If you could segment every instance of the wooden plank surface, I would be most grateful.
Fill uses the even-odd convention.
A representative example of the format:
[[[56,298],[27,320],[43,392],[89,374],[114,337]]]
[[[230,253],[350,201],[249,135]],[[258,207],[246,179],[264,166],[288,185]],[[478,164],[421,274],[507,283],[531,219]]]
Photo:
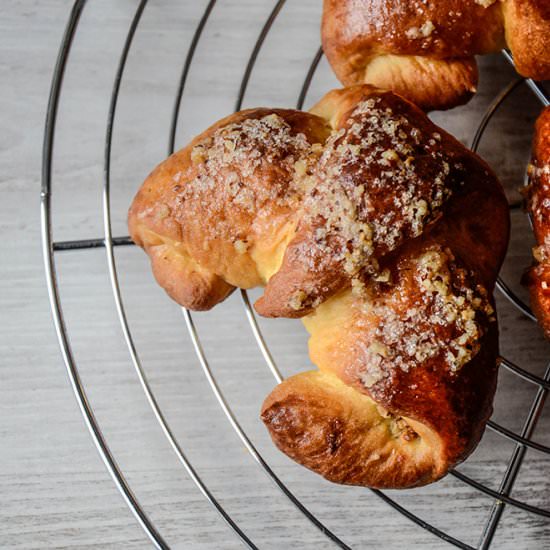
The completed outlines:
[[[38,2],[6,0],[0,15],[0,119],[0,228],[2,236],[0,270],[0,354],[0,548],[147,548],[150,544],[121,499],[95,451],[70,390],[52,326],[40,252],[39,197],[42,134],[51,74],[71,2],[48,0]],[[61,296],[75,357],[101,427],[130,485],[172,548],[237,548],[242,547],[198,492],[173,454],[150,410],[135,376],[116,315],[104,250],[57,254]],[[161,406],[182,447],[212,491],[260,548],[333,548],[326,538],[308,523],[278,491],[243,448],[214,399],[195,356],[180,312],[153,283],[145,256],[134,248],[116,249],[123,298],[139,356]],[[274,382],[253,339],[238,294],[215,310],[195,317],[205,351],[221,387],[243,428],[274,470],[321,520],[353,548],[440,549],[446,544],[399,515],[368,490],[335,486],[298,467],[274,449],[258,417],[260,403]],[[54,163],[53,226],[55,240],[101,237],[104,134],[111,89],[121,48],[137,1],[92,0],[85,9],[71,55],[61,99]],[[114,235],[126,235],[125,214],[132,195],[148,171],[166,155],[174,96],[189,43],[206,2],[197,0],[152,0],[145,10],[125,71],[114,129],[111,196]],[[205,28],[184,94],[177,138],[178,145],[232,109],[253,44],[275,2],[269,0],[220,0]],[[260,52],[243,105],[293,106],[319,42],[320,1],[288,0]],[[450,477],[422,490],[389,493],[400,503],[453,536],[475,546],[493,501]],[[529,151],[531,126],[540,106],[523,87],[504,104],[487,131],[480,150],[502,178],[511,201],[516,201]],[[541,376],[550,352],[536,327],[498,295],[502,355]],[[468,144],[487,104],[515,75],[497,54],[483,59],[480,92],[468,106],[432,116]],[[512,549],[550,548],[550,520],[507,507],[493,547]],[[276,360],[285,376],[308,367],[304,331],[293,321],[260,321]],[[515,445],[489,431],[477,451],[459,470],[496,490]],[[502,370],[494,419],[519,432],[537,388]],[[550,509],[549,458],[528,450],[513,497]],[[502,277],[525,299],[518,279],[528,263],[532,239],[526,216],[518,209],[512,213],[514,232]],[[306,100],[308,106],[337,83],[323,59]],[[550,416],[544,412],[534,437],[549,445]]]

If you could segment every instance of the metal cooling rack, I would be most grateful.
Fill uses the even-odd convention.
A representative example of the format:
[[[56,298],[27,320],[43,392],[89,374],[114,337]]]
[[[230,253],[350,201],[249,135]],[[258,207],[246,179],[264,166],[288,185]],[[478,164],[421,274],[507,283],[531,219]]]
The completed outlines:
[[[141,0],[132,19],[121,54],[112,90],[106,133],[104,157],[103,208],[104,236],[96,239],[61,241],[54,241],[52,234],[52,163],[58,104],[71,47],[86,0],[76,0],[71,11],[59,51],[53,76],[46,119],[43,150],[41,201],[42,243],[48,291],[57,337],[73,389],[88,429],[103,461],[119,491],[141,526],[157,548],[166,549],[169,545],[146,514],[112,455],[86,394],[73,353],[64,318],[56,272],[56,255],[64,251],[105,248],[111,285],[119,320],[136,374],[154,415],[178,459],[198,489],[215,509],[226,524],[248,548],[258,548],[230,516],[209,489],[185,454],[160,408],[143,369],[131,333],[120,292],[114,247],[133,245],[128,236],[114,237],[111,230],[110,177],[113,127],[120,87],[129,51],[147,1]],[[490,420],[487,428],[515,443],[515,447],[497,491],[455,470],[449,474],[494,500],[477,549],[489,549],[506,505],[550,519],[550,509],[538,507],[510,496],[528,447],[550,456],[550,448],[531,439],[550,387],[550,364],[543,377],[539,377],[506,359],[501,357],[502,367],[538,388],[520,433],[516,433]],[[190,312],[182,309],[188,331],[202,369],[212,391],[231,426],[255,461],[292,504],[338,548],[350,547],[310,512],[268,465],[240,425],[212,372]],[[188,50],[175,99],[170,129],[168,154],[173,152],[181,101],[194,54],[204,28],[216,5],[216,0],[210,0],[196,28]],[[520,78],[509,84],[489,106],[480,122],[471,144],[472,149],[476,151],[490,121],[504,101],[520,86],[527,85],[543,106],[549,105],[549,96],[541,85],[531,80]],[[240,110],[257,57],[274,22],[284,6],[286,0],[279,0],[275,4],[258,37],[245,68],[234,110]],[[372,490],[374,494],[417,525],[450,544],[463,549],[474,550],[472,546],[435,527],[398,503],[382,491]],[[242,291],[242,303],[256,341],[268,367],[277,382],[281,382],[283,378],[264,339],[246,292]],[[311,63],[302,85],[296,107],[302,108],[310,85],[323,54],[320,47]],[[500,278],[497,287],[522,314],[535,321],[530,309]],[[502,52],[511,65],[514,61],[508,51]]]

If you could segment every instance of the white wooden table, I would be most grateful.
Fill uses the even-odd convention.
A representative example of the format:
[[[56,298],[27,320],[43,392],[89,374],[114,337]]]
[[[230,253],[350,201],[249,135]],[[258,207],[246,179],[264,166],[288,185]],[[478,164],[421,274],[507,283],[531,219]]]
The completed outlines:
[[[6,0],[0,13],[0,198],[0,312],[2,319],[0,342],[0,548],[146,548],[151,545],[122,500],[96,452],[72,394],[51,321],[40,248],[39,201],[42,138],[48,93],[55,59],[71,3],[58,0],[24,1]],[[190,481],[160,430],[135,375],[116,314],[104,249],[56,253],[61,298],[75,357],[100,426],[129,483],[155,525],[173,548],[241,548],[240,544]],[[234,433],[211,392],[194,353],[180,310],[154,284],[144,254],[131,246],[115,250],[123,298],[138,353],[161,408],[189,459],[220,502],[260,548],[333,548],[326,538],[296,511],[255,464]],[[353,548],[443,548],[446,544],[397,513],[368,490],[335,486],[300,468],[274,449],[257,415],[261,401],[275,383],[253,339],[238,293],[214,311],[194,317],[215,377],[241,425],[275,472],[315,515]],[[75,38],[61,98],[55,146],[53,181],[53,228],[55,241],[102,237],[103,150],[110,95],[120,51],[137,2],[133,0],[89,0]],[[169,124],[177,86],[191,37],[207,2],[196,0],[151,0],[143,15],[125,70],[114,128],[111,182],[114,235],[126,235],[125,214],[131,197],[148,171],[167,154]],[[272,0],[220,0],[206,26],[184,90],[176,142],[178,146],[219,117],[232,111],[251,49],[274,4]],[[243,105],[294,106],[308,67],[318,47],[319,0],[288,0],[267,38],[251,77]],[[390,494],[397,502],[454,536],[476,546],[494,500],[451,477],[424,489]],[[481,151],[499,173],[512,201],[516,201],[529,148],[530,127],[540,106],[523,86],[499,111],[482,142]],[[550,353],[537,328],[498,295],[502,354],[541,377]],[[481,115],[494,95],[515,76],[498,54],[483,59],[480,92],[468,106],[433,117],[468,144]],[[550,548],[550,520],[507,507],[493,543],[496,549]],[[304,332],[293,321],[260,321],[275,359],[285,376],[308,367]],[[489,431],[477,451],[459,470],[497,490],[515,444]],[[502,369],[493,419],[519,433],[537,388]],[[546,455],[529,449],[512,496],[537,506],[550,508],[550,462]],[[502,276],[524,298],[518,278],[529,263],[530,231],[523,212],[513,210],[514,234]],[[337,83],[323,59],[313,81],[306,107]],[[550,414],[542,413],[534,440],[549,445]]]

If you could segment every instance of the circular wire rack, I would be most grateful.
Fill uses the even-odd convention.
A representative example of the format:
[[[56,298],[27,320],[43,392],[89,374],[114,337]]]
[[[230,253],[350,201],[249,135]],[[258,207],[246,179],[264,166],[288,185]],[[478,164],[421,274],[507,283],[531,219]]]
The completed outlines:
[[[57,336],[72,387],[89,432],[107,469],[124,500],[156,548],[170,547],[144,510],[112,453],[88,399],[72,349],[64,317],[56,268],[56,255],[65,251],[105,248],[110,281],[120,323],[136,375],[157,421],[177,458],[196,486],[230,529],[248,548],[258,548],[216,498],[188,458],[170,426],[151,387],[138,355],[121,295],[114,247],[133,245],[129,236],[113,236],[111,217],[111,158],[114,124],[120,89],[129,52],[148,0],[141,0],[137,5],[120,56],[111,94],[104,149],[103,214],[104,235],[94,239],[54,241],[52,226],[52,165],[59,100],[72,43],[87,0],[76,0],[71,10],[60,47],[52,81],[46,119],[43,148],[41,201],[42,243],[48,292]],[[423,519],[384,492],[377,490],[371,491],[399,513],[452,546],[465,549],[486,549],[490,547],[506,505],[545,518],[550,518],[550,509],[539,507],[510,496],[528,448],[550,455],[550,447],[531,439],[550,387],[550,364],[541,377],[502,357],[500,361],[503,368],[536,387],[536,394],[520,432],[513,431],[492,420],[488,421],[488,429],[513,442],[514,447],[498,489],[494,489],[456,470],[449,474],[475,490],[493,499],[491,510],[483,528],[482,535],[476,547],[454,537]],[[309,510],[267,463],[241,425],[224,394],[210,366],[191,313],[183,308],[182,313],[199,362],[210,387],[233,430],[254,460],[297,511],[322,532],[335,547],[351,548]],[[174,101],[169,133],[169,154],[174,151],[177,125],[182,98],[196,49],[204,29],[216,5],[216,0],[209,0],[194,32],[185,59]],[[491,103],[481,119],[471,142],[471,148],[476,151],[491,120],[505,100],[520,86],[527,86],[544,107],[549,105],[549,97],[543,86],[529,79],[518,78],[510,83]],[[241,108],[258,55],[273,24],[285,5],[285,0],[277,0],[260,30],[244,71],[235,105],[236,112]],[[241,291],[242,303],[252,332],[266,364],[278,384],[283,377],[274,360],[252,308],[246,291]],[[503,280],[498,279],[497,288],[524,316],[536,322],[530,308]],[[301,110],[323,53],[320,47],[315,54],[304,78],[296,105]],[[501,53],[513,66],[513,59],[507,50]]]

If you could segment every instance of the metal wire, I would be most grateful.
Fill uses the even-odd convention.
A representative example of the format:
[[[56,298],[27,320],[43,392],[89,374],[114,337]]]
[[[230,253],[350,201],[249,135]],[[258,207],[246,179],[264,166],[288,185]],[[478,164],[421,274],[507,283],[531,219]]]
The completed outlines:
[[[55,129],[61,88],[69,54],[76,29],[85,4],[85,0],[76,0],[74,4],[65,30],[54,71],[47,111],[43,149],[41,207],[42,244],[47,286],[52,313],[57,336],[71,385],[86,424],[98,452],[122,497],[156,548],[164,550],[168,548],[166,543],[140,505],[113,456],[101,431],[89,402],[72,352],[63,314],[58,286],[52,241],[51,210],[52,178],[52,165]]]
[[[93,248],[100,248],[105,246],[105,239],[83,239],[79,240],[58,241],[53,244],[53,252],[62,251],[72,251]],[[110,243],[114,246],[133,246],[134,244],[129,236],[123,237],[113,237]]]
[[[505,358],[500,358],[500,362],[501,366],[514,373],[525,380],[544,388],[550,389],[550,382],[541,378],[518,366],[513,363]]]
[[[312,81],[323,55],[323,51],[321,45],[317,52],[312,61],[306,76],[299,95],[296,107],[298,110],[302,110],[308,92]]]
[[[107,124],[105,147],[103,205],[105,240],[105,248],[107,255],[108,269],[117,312],[123,333],[130,355],[135,370],[143,390],[155,416],[170,445],[189,476],[204,496],[246,546],[253,549],[257,548],[245,534],[211,493],[194,468],[176,439],[163,414],[150,386],[138,355],[128,323],[121,295],[116,264],[112,242],[110,195],[110,171],[113,129],[121,82],[130,48],[147,0],[141,0],[131,23],[123,48],[113,86]],[[207,8],[198,28],[199,35],[214,4],[210,4]],[[186,65],[190,64],[198,38],[196,34],[190,47]],[[181,90],[183,90],[184,79],[182,79]]]
[[[487,422],[487,426],[494,431],[499,433],[512,441],[516,442],[546,454],[550,454],[550,447],[543,445],[525,438],[524,436],[519,435],[512,431],[490,420]]]
[[[350,550],[350,548],[325,526],[299,501],[282,481],[277,476],[260,454],[254,446],[240,425],[218,385],[207,360],[199,337],[193,322],[191,313],[183,307],[182,310],[187,328],[204,373],[219,404],[230,423],[233,429],[250,454],[258,464],[281,491],[311,523],[341,548]]]
[[[241,110],[244,97],[247,89],[251,74],[262,46],[276,18],[285,4],[286,0],[278,0],[265,23],[255,43],[244,73],[241,83],[234,110],[237,111]]]
[[[479,549],[488,549],[493,539],[504,510],[505,504],[513,504],[518,507],[518,501],[510,499],[508,496],[511,492],[518,475],[527,450],[526,444],[518,443],[515,448],[500,486],[488,520],[485,526],[479,545]],[[542,412],[547,395],[548,390],[544,388],[539,388],[532,404],[521,432],[521,437],[527,439],[531,437],[535,429],[539,417]],[[530,506],[521,506],[524,510],[550,518],[550,511]],[[544,375],[545,380],[550,380],[550,363]]]
[[[496,498],[493,504],[478,545],[481,550],[489,548],[495,534],[506,504],[510,504],[535,514],[550,517],[550,511],[529,505],[509,497],[518,475],[528,447],[547,453],[550,449],[545,446],[530,441],[545,402],[548,389],[543,385],[539,385],[538,390],[519,436],[491,421],[487,424],[492,430],[516,442],[516,445],[497,493],[482,486],[476,488]],[[502,93],[497,96],[486,112],[482,119],[472,142],[472,150],[476,151],[484,131],[500,105],[521,85],[524,81],[545,108],[549,105],[548,97],[542,86],[530,79],[519,79],[509,85]],[[497,287],[506,298],[520,311],[531,320],[537,322],[531,310],[508,286],[499,276],[497,283]],[[468,483],[474,482],[459,472],[451,472],[457,477]],[[504,58],[513,65],[513,58],[507,50],[503,50]],[[550,381],[550,363],[543,378],[544,383]]]
[[[477,152],[483,135],[488,125],[499,108],[504,102],[519,86],[525,82],[525,79],[520,78],[511,82],[493,101],[489,106],[481,120],[472,140],[471,147],[472,151]],[[528,305],[524,303],[500,277],[498,277],[496,285],[503,295],[527,317],[536,322],[536,319]]]
[[[205,26],[216,4],[216,0],[210,0],[202,16],[196,29],[186,56],[185,61],[176,95],[176,101],[174,102],[173,113],[171,119],[171,123],[169,139],[169,155],[174,151],[177,127],[177,123],[179,116],[180,108],[185,86],[194,57],[195,52]]]
[[[532,79],[529,78],[524,80],[526,84],[531,90],[537,98],[541,103],[544,108],[550,105],[550,100],[547,93],[542,86],[542,85],[536,82]],[[505,59],[515,68],[513,57],[510,51],[506,49],[502,49],[502,53]]]
[[[459,548],[466,550],[475,550],[473,547],[459,540],[429,523],[423,520],[409,510],[400,505],[380,490],[373,490],[371,491],[394,509],[413,522],[443,540]]]
[[[312,514],[277,476],[257,450],[242,428],[216,381],[205,354],[197,331],[194,325],[191,312],[182,307],[184,319],[198,359],[209,385],[231,426],[252,457],[274,483],[298,510],[317,528],[341,548],[348,549],[350,548]],[[255,62],[262,45],[270,29],[283,6],[285,0],[279,0],[271,12],[258,37],[248,62],[241,84],[238,97],[236,110],[240,109]],[[192,61],[192,56],[207,18],[213,7],[214,3],[210,3],[207,8],[207,13],[202,19],[192,44],[192,49],[186,60],[181,81],[175,101],[169,139],[169,154],[173,154],[178,117],[185,83]],[[244,297],[248,302],[248,298],[244,292]]]
[[[63,77],[71,45],[86,0],[76,0],[64,34],[52,80],[44,137],[41,204],[43,247],[46,276],[53,318],[62,354],[76,398],[98,451],[122,496],[140,524],[157,548],[168,548],[130,488],[110,451],[88,401],[70,346],[70,340],[64,320],[55,268],[54,252],[83,250],[105,247],[112,290],[119,319],[131,360],[146,397],[159,424],[176,455],[197,487],[248,548],[257,548],[213,496],[184,454],[161,410],[147,379],[134,344],[124,307],[119,285],[114,248],[133,244],[128,236],[113,237],[111,225],[110,190],[111,149],[116,108],[127,56],[147,0],[141,0],[132,21],[121,55],[113,87],[106,130],[103,202],[104,238],[53,242],[51,215],[51,171],[57,112]],[[536,397],[531,406],[521,433],[517,434],[491,420],[487,426],[499,435],[515,442],[516,446],[498,492],[457,471],[452,472],[453,476],[480,492],[495,499],[478,546],[479,550],[489,548],[499,524],[505,504],[545,517],[550,517],[549,511],[509,497],[528,447],[548,455],[550,447],[534,442],[531,438],[550,386],[550,365],[542,379],[502,357],[501,366],[538,387]],[[342,548],[350,548],[322,524],[293,494],[263,459],[239,423],[215,378],[203,349],[190,313],[184,309],[183,313],[189,334],[207,381],[228,421],[254,460],[301,513],[333,542]],[[176,95],[169,134],[169,153],[173,151],[182,97],[195,52],[206,24],[216,4],[216,0],[209,0],[198,24],[187,52]],[[472,142],[472,149],[476,151],[485,131],[500,105],[524,82],[545,107],[549,103],[547,93],[541,85],[529,79],[520,79],[510,83],[492,103],[481,120]],[[285,0],[279,0],[275,4],[260,32],[245,69],[236,101],[236,111],[241,108],[254,67],[263,44],[275,20],[285,5]],[[244,309],[253,335],[271,373],[278,383],[283,380],[258,323],[246,292],[241,292]],[[473,547],[430,524],[396,502],[382,491],[373,491],[378,497],[416,524],[456,547],[471,550]],[[314,56],[306,75],[297,101],[297,108],[302,108],[323,53],[320,48]],[[499,278],[498,288],[526,317],[535,320],[530,308]],[[503,50],[504,57],[513,64],[510,53]]]
[[[425,521],[410,511],[401,506],[394,500],[380,490],[370,490],[394,509],[418,525],[426,529],[430,532],[443,540],[460,548],[466,549],[470,549],[471,547]],[[246,314],[257,343],[277,383],[281,383],[284,379],[276,365],[270,353],[252,308],[246,291],[242,289],[241,293]],[[302,109],[304,103],[310,86],[323,54],[321,46],[314,57],[306,74],[297,102],[297,108]],[[240,96],[237,105],[242,105],[242,101],[246,90],[246,86],[241,86]],[[266,35],[262,32],[262,43]]]

